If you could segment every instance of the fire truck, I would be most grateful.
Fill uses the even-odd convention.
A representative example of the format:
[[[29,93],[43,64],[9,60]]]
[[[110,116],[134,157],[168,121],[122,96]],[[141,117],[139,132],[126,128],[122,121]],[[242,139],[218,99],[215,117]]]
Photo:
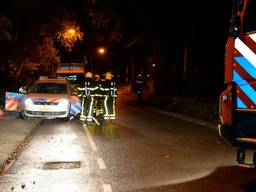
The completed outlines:
[[[237,147],[237,163],[242,166],[256,168],[256,0],[233,0],[233,4],[232,15],[230,21],[229,35],[227,39],[225,57],[225,81],[226,89],[221,94],[219,100],[219,116],[220,122],[219,127],[219,133],[221,137],[233,146]],[[253,159],[248,159],[251,155],[247,155],[252,153],[252,158]]]

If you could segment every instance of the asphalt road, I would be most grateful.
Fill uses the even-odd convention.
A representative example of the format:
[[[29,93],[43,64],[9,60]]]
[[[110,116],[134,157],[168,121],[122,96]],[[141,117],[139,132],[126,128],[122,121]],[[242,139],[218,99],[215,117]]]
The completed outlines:
[[[256,191],[256,170],[238,167],[235,160],[236,154],[235,148],[229,146],[219,138],[217,130],[156,112],[143,107],[137,104],[135,98],[131,96],[127,90],[120,90],[118,98],[118,111],[116,124],[107,124],[99,126],[94,125],[84,128],[77,120],[67,123],[60,120],[48,120],[43,123],[18,159],[5,175],[0,176],[0,192],[8,191],[47,192],[120,192],[136,191],[155,192],[203,192],[252,191]]]

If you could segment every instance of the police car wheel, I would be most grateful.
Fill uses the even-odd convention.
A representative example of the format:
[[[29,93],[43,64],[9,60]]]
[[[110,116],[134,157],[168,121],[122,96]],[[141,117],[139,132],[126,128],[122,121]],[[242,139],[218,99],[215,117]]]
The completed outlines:
[[[19,112],[19,117],[24,120],[31,120],[31,117],[26,116],[23,111],[21,112]]]
[[[28,121],[33,120],[33,117],[25,116],[24,114],[24,120]]]
[[[19,117],[22,119],[24,119],[24,112],[19,112]]]
[[[68,116],[63,118],[64,121],[66,122],[70,121],[71,116],[69,114]]]
[[[63,119],[65,122],[67,122],[71,120],[71,115],[70,112],[68,113],[67,117],[65,117]],[[69,108],[70,109],[70,107]],[[69,111],[70,111],[70,110]]]

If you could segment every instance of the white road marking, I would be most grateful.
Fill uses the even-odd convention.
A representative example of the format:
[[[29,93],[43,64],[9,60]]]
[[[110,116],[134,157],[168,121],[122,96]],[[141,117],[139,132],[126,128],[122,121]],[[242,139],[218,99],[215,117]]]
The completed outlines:
[[[104,160],[101,158],[97,158],[98,166],[99,164],[99,169],[106,169],[106,166]]]
[[[89,142],[93,151],[98,151],[98,150],[94,141],[90,133],[87,128],[84,128],[84,129],[89,140]]]
[[[104,184],[103,187],[103,191],[106,192],[112,192],[112,189],[110,184]]]
[[[84,129],[88,138],[90,145],[93,151],[96,151],[94,152],[98,151],[98,150],[94,141],[90,133],[86,127]],[[101,158],[97,158],[97,161],[100,169],[106,169],[106,166],[104,160]],[[110,184],[103,184],[103,192],[112,192],[112,188]]]

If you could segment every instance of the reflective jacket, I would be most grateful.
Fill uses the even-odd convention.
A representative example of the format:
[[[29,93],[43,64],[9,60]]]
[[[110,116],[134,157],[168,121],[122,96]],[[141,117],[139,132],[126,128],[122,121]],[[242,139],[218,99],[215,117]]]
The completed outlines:
[[[103,95],[109,96],[116,97],[116,91],[117,91],[115,82],[110,80],[106,80],[102,82],[101,91],[102,89]]]

